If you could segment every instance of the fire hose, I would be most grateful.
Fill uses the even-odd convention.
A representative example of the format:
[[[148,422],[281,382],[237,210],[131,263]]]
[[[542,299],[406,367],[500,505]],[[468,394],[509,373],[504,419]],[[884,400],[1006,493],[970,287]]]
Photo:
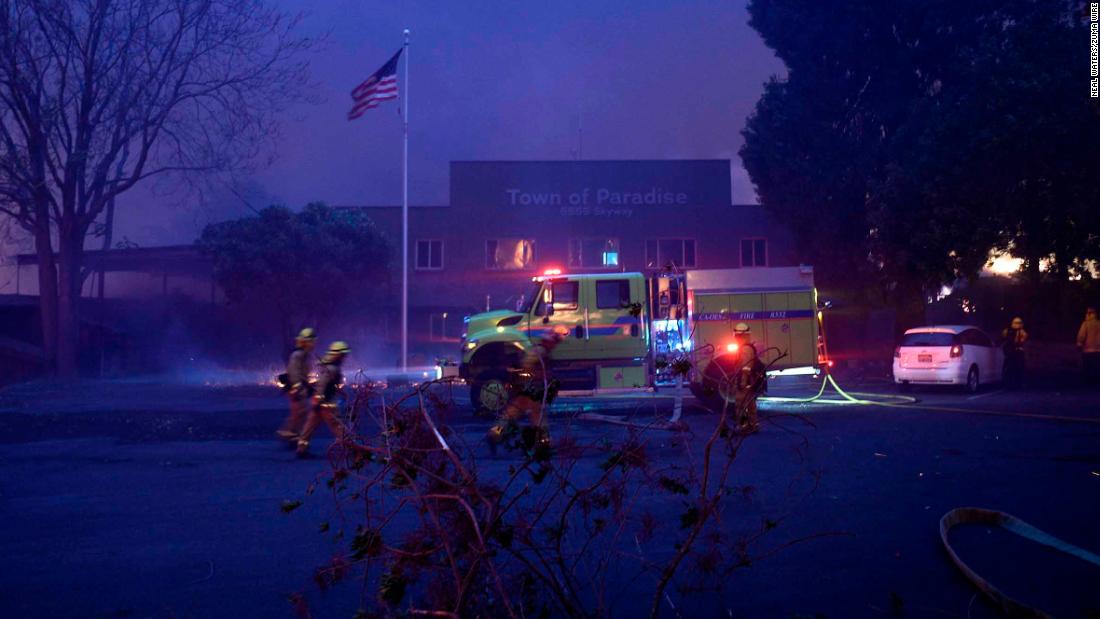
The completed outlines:
[[[1011,619],[1051,619],[1049,614],[1011,598],[980,575],[961,559],[949,541],[948,534],[955,526],[965,524],[979,524],[999,527],[1022,537],[1100,567],[1100,556],[1063,541],[1009,514],[995,510],[972,507],[961,507],[950,510],[940,519],[940,537],[945,549],[953,562],[974,585],[991,600]]]
[[[831,373],[825,372],[819,390],[815,395],[806,398],[762,396],[761,401],[788,403],[822,403],[844,405],[859,404],[868,405],[915,404],[919,401],[915,397],[892,394],[885,394],[858,392],[849,392],[842,389],[833,377]],[[830,385],[841,398],[825,398],[825,391]],[[881,400],[866,398],[882,398]]]

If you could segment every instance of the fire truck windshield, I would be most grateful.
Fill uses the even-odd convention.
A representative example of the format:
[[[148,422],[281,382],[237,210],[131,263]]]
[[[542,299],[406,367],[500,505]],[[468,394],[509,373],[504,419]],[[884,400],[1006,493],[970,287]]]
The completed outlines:
[[[532,283],[528,293],[521,295],[516,307],[516,311],[525,314],[529,314],[534,304],[539,298],[542,287],[542,282],[537,281]]]

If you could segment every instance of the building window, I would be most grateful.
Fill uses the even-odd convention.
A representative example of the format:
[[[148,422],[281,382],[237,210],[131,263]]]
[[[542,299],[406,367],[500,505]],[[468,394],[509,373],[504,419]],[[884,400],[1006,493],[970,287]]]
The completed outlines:
[[[415,268],[418,270],[439,270],[443,268],[443,240],[417,240],[416,245],[416,253]]]
[[[767,243],[766,239],[759,238],[751,239],[741,239],[741,267],[766,267],[768,263],[767,258]]]
[[[630,306],[631,301],[630,292],[630,284],[629,280],[622,279],[620,280],[608,280],[596,282],[596,304],[598,309],[622,309]]]
[[[447,339],[447,318],[448,314],[445,312],[443,313],[434,313],[429,315],[429,339],[432,341],[443,341]]]
[[[680,268],[697,267],[695,239],[653,239],[646,241],[646,267],[652,269],[662,269],[670,265]]]
[[[486,241],[486,268],[493,270],[523,270],[531,267],[534,262],[534,240],[528,239],[504,238],[506,239],[491,239]]]
[[[597,238],[599,239],[571,239],[569,243],[569,266],[585,268],[605,268],[616,267],[620,264],[619,243],[618,239]]]

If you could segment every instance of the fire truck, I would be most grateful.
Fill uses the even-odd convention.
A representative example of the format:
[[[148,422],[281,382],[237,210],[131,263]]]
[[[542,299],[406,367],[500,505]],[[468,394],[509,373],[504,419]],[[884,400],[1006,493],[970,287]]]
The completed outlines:
[[[742,322],[750,326],[752,343],[769,374],[816,374],[826,361],[820,325],[821,316],[811,266],[671,271],[648,276],[635,272],[565,273],[552,269],[532,279],[530,291],[516,307],[466,316],[458,373],[470,386],[471,401],[475,408],[494,412],[506,405],[513,385],[512,374],[520,369],[524,355],[542,338],[554,331],[565,336],[553,351],[550,372],[559,381],[562,395],[614,393],[658,389],[685,380],[693,393],[705,406],[716,407],[733,397],[718,386],[720,375],[731,375],[739,366],[734,327]]]

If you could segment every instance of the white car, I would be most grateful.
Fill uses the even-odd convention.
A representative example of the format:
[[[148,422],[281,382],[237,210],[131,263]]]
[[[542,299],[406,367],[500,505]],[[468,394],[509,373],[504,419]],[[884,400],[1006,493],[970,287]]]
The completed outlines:
[[[906,331],[899,346],[894,350],[893,375],[895,383],[905,386],[912,384],[962,385],[970,392],[976,392],[982,385],[1001,380],[1004,360],[1003,351],[995,345],[989,336],[975,327],[948,325],[920,327]]]

